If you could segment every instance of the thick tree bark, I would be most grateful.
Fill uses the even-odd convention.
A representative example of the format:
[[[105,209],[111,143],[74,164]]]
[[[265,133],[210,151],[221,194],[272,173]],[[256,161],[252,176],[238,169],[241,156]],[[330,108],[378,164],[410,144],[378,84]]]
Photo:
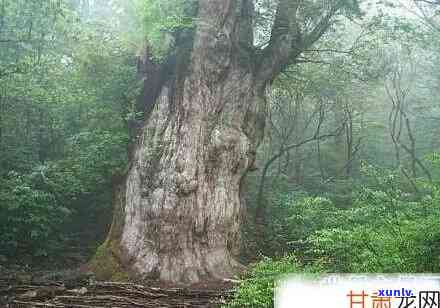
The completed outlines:
[[[257,51],[253,48],[253,0],[204,0],[198,2],[197,26],[192,37],[192,46],[174,54],[176,61],[167,61],[166,68],[158,70],[153,64],[153,71],[168,76],[163,79],[153,78],[154,86],[143,93],[148,95],[145,107],[146,117],[131,152],[129,169],[115,189],[115,211],[113,224],[107,240],[98,251],[91,265],[100,278],[113,279],[126,278],[128,274],[174,283],[193,283],[232,276],[241,266],[237,260],[240,248],[240,224],[243,213],[242,185],[245,174],[253,167],[257,147],[263,136],[266,102],[264,94],[266,85],[299,54],[302,47],[306,48],[322,35],[324,26],[328,27],[329,19],[327,13],[299,47],[299,30],[295,20],[298,4],[288,5],[290,1],[280,0],[271,40],[265,50]],[[337,11],[331,8],[332,15]]]
[[[247,56],[236,47],[241,34],[236,32],[241,16],[236,13],[238,1],[206,1],[200,8],[202,18],[196,31],[188,68],[183,72],[177,69],[169,80],[162,85],[135,146],[130,167],[115,196],[117,207],[112,229],[106,242],[92,263],[96,272],[107,278],[115,278],[115,274],[99,268],[105,263],[118,263],[118,268],[113,270],[128,272],[146,278],[152,278],[175,283],[192,283],[232,276],[242,266],[237,262],[240,240],[240,223],[243,212],[241,193],[242,181],[247,171],[254,164],[256,149],[263,133],[265,100],[264,95],[265,80],[257,79],[251,61],[241,58]]]

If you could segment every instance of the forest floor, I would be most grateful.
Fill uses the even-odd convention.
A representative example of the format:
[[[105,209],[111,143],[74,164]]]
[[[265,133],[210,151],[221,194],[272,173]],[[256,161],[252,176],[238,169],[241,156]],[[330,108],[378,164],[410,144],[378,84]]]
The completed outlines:
[[[107,282],[95,281],[91,275],[84,274],[77,270],[49,271],[33,271],[15,268],[12,270],[0,267],[0,308],[36,307],[71,308],[87,308],[110,307],[116,308],[135,307],[208,307],[221,307],[232,294],[232,284],[228,282],[193,286],[189,288],[176,288],[158,285],[154,282],[132,283]]]
[[[10,258],[0,255],[0,308],[29,308],[34,307],[71,308],[93,308],[110,307],[114,308],[139,307],[149,308],[154,307],[163,308],[178,307],[219,307],[223,304],[232,296],[233,282],[229,281],[194,285],[187,288],[178,288],[153,281],[134,281],[130,283],[124,283],[96,281],[86,265],[96,251],[96,243],[103,240],[94,238],[90,239],[76,234],[63,252],[55,257],[37,259],[21,254],[15,258]]]

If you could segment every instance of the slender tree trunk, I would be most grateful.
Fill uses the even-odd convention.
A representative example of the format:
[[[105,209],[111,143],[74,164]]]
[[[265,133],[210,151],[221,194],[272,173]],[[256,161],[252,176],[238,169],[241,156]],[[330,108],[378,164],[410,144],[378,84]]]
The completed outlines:
[[[3,121],[4,109],[4,99],[5,101],[4,95],[4,91],[2,86],[0,89],[0,153],[4,152],[3,151],[3,130],[4,125]]]
[[[347,163],[347,155],[348,151],[347,148],[347,144],[348,130],[349,130],[345,106],[344,106],[342,101],[338,100],[334,110],[334,115],[336,123],[344,123],[344,130],[342,134],[336,136],[334,140],[334,146],[335,156],[333,166],[334,164],[333,176],[336,178],[346,178],[346,169],[345,167]]]
[[[324,181],[325,179],[325,173],[323,163],[321,147],[321,146],[319,138],[316,143],[317,149],[317,154],[318,164],[320,172],[321,181]]]
[[[303,162],[303,154],[299,146],[296,148],[295,149],[294,163],[295,175],[295,184],[298,185],[302,185],[304,181]]]
[[[42,164],[46,161],[48,152],[46,138],[47,133],[45,130],[45,121],[43,109],[40,107],[38,111],[38,124],[39,126],[37,132],[38,152],[38,161]]]
[[[346,178],[349,179],[352,177],[353,173],[353,141],[353,117],[352,112],[349,108],[351,107],[346,106],[346,115],[347,119],[346,130],[346,146],[345,144],[346,152]]]

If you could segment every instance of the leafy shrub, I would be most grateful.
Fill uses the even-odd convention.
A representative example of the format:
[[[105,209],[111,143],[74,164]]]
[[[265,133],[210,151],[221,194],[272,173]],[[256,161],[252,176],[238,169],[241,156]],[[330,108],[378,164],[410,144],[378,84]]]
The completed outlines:
[[[291,273],[295,273],[300,271],[297,260],[293,256],[289,256],[279,259],[281,260],[274,260],[270,258],[265,258],[254,266],[247,274],[245,279],[240,284],[236,291],[234,299],[225,307],[235,307],[239,308],[244,307],[273,307],[274,303],[274,290],[276,280],[286,274]]]
[[[405,192],[397,175],[393,172],[370,168],[367,173],[370,177],[364,186],[359,187],[355,193],[351,207],[339,206],[326,198],[305,196],[294,198],[290,195],[279,197],[275,213],[271,213],[272,218],[267,237],[275,242],[270,247],[280,249],[272,254],[277,255],[290,250],[298,258],[288,257],[276,259],[265,258],[251,270],[236,291],[236,296],[227,307],[273,307],[273,292],[275,281],[283,274],[299,272],[440,272],[440,187],[438,183],[430,184],[419,182],[423,188],[424,195]]]
[[[64,222],[69,218],[71,211],[60,203],[54,193],[41,170],[37,169],[30,174],[22,175],[11,171],[9,175],[0,182],[0,254],[13,256],[20,252],[25,252],[35,256],[45,256],[50,252],[57,249],[61,240],[59,231]]]
[[[299,257],[309,244],[305,240],[308,236],[318,230],[337,226],[339,223],[338,209],[329,199],[321,197],[310,197],[301,192],[278,196],[278,199],[274,200],[273,204],[265,231],[264,246],[261,242],[261,239],[257,239],[257,245],[264,247],[263,254],[273,257],[280,257],[292,252]]]
[[[110,213],[109,208],[111,204],[111,184],[112,172],[125,164],[125,136],[103,131],[97,131],[93,133],[81,133],[71,138],[65,158],[58,161],[35,166],[32,170],[26,173],[11,172],[5,177],[0,178],[0,255],[13,256],[18,254],[39,257],[53,256],[59,251],[61,252],[67,236],[77,228],[84,228],[89,220],[96,226],[99,218],[103,216],[102,212]]]
[[[392,176],[389,174],[377,180],[382,184],[382,189],[371,189],[363,186],[355,200],[352,208],[345,210],[340,210],[336,213],[340,218],[339,224],[333,228],[323,228],[308,236],[306,240],[310,245],[310,249],[305,253],[311,259],[325,260],[331,271],[342,272],[435,272],[440,269],[438,256],[440,232],[440,197],[438,185],[424,185],[429,190],[424,197],[413,201],[414,197],[402,191],[395,183]]]

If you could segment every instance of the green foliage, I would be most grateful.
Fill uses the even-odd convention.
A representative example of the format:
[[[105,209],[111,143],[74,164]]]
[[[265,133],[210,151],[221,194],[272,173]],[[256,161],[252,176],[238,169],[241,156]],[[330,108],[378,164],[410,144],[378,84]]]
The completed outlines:
[[[144,32],[149,44],[153,49],[153,53],[158,59],[162,59],[175,45],[174,38],[171,34],[179,30],[188,29],[193,28],[193,16],[190,15],[196,2],[186,0],[170,1],[156,0],[136,1],[136,6],[138,11],[143,13],[143,22]]]
[[[268,241],[271,246],[267,251],[279,249],[274,255],[281,255],[288,252],[294,252],[302,262],[308,264],[323,265],[328,270],[336,272],[427,272],[439,270],[435,252],[439,249],[436,241],[440,234],[440,202],[439,185],[423,183],[423,196],[406,192],[403,182],[396,173],[385,170],[380,170],[370,166],[363,169],[369,180],[356,191],[351,206],[336,204],[329,199],[318,197],[293,198],[289,197],[280,198],[277,208],[281,208],[283,213],[270,221],[278,227],[268,229]]]
[[[271,216],[265,240],[272,255],[294,254],[297,258],[287,257],[265,258],[249,272],[237,290],[236,296],[231,303],[231,307],[272,307],[273,287],[276,280],[284,274],[298,272],[380,272],[436,272],[440,270],[440,184],[419,183],[424,190],[423,196],[405,192],[402,179],[394,172],[364,165],[363,172],[367,177],[363,185],[359,186],[355,192],[351,206],[340,205],[327,198],[319,197],[284,195],[274,205],[275,216]]]
[[[291,273],[296,273],[300,271],[300,268],[296,259],[292,256],[288,256],[275,261],[269,258],[266,258],[255,265],[252,268],[247,274],[245,279],[241,282],[235,294],[234,299],[225,307],[235,307],[239,308],[244,307],[254,307],[269,308],[274,306],[274,290],[276,281],[284,275]]]
[[[373,190],[365,188],[361,191],[352,208],[348,210],[342,210],[339,214],[344,223],[335,228],[319,230],[308,238],[313,248],[309,250],[308,254],[314,257],[327,260],[327,264],[333,271],[348,272],[434,272],[439,270],[437,257],[433,251],[437,251],[439,247],[436,241],[439,237],[440,199],[438,192],[439,187],[431,187],[431,192],[421,199],[413,202],[409,195],[396,188],[389,189],[385,186],[383,190]]]
[[[0,35],[0,64],[0,143],[0,255],[54,256],[64,248],[72,235],[87,230],[91,240],[101,239],[109,220],[112,194],[112,177],[114,173],[125,168],[128,137],[125,120],[135,102],[138,91],[136,80],[136,65],[129,46],[103,21],[86,23],[81,19],[83,14],[69,1],[3,1],[4,7],[0,6],[0,17],[4,31]],[[33,262],[40,263],[41,259],[32,259]]]
[[[433,164],[438,167],[440,167],[440,153],[433,153],[429,155],[428,155],[427,159]]]
[[[308,236],[316,231],[326,227],[333,227],[338,225],[337,209],[330,200],[320,197],[313,198],[311,197],[304,197],[304,194],[298,193],[285,196],[281,196],[276,202],[271,212],[269,223],[265,231],[265,240],[266,246],[262,253],[274,256],[281,256],[290,251],[296,252],[305,250],[308,244],[304,241]],[[261,239],[259,242],[261,247]]]
[[[26,73],[40,64],[42,60],[41,56],[47,49],[56,47],[58,42],[55,38],[64,24],[71,21],[65,1],[47,0],[49,1],[22,0],[16,1],[3,1],[0,10],[1,27],[0,40],[0,80],[13,74],[22,73]]]
[[[21,175],[15,172],[11,172],[4,178],[0,179],[0,254],[14,256],[20,253],[30,254],[37,257],[45,256],[61,248],[60,243],[63,239],[60,231],[61,227],[71,215],[71,210],[64,206],[58,197],[56,185],[49,179],[46,176],[44,167],[35,168],[32,173],[25,175]]]
[[[101,207],[110,207],[110,194],[112,171],[123,168],[125,161],[125,149],[122,145],[126,142],[124,135],[112,135],[108,132],[96,132],[92,133],[82,133],[71,138],[71,142],[67,146],[65,159],[43,165],[37,165],[28,173],[21,174],[12,171],[0,181],[0,237],[1,249],[0,254],[13,256],[19,253],[30,254],[36,256],[45,256],[59,252],[62,248],[67,229],[64,225],[76,217],[85,221],[80,217],[95,217]],[[104,190],[104,198],[99,198],[100,190]]]
[[[123,145],[128,142],[126,134],[120,133],[112,133],[108,131],[97,131],[93,132],[83,132],[70,138],[66,153],[67,157],[59,163],[76,177],[75,178],[79,179],[83,187],[81,191],[91,193],[90,188],[108,184],[115,170],[122,169],[126,160],[126,151]]]

